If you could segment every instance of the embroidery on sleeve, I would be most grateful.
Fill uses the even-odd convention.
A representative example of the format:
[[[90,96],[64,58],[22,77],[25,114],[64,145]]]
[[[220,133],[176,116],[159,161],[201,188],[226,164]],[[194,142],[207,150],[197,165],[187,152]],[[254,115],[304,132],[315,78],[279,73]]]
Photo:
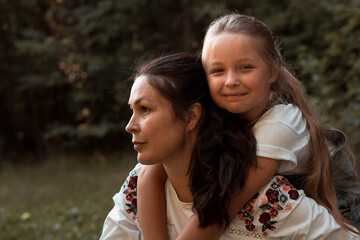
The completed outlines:
[[[277,176],[274,181],[270,184],[270,188],[267,189],[265,195],[261,200],[260,198],[256,206],[255,203],[260,193],[258,193],[247,203],[239,213],[239,219],[244,223],[247,230],[252,232],[256,232],[261,231],[263,236],[268,236],[268,231],[275,231],[278,216],[282,213],[287,214],[293,210],[293,204],[289,202],[289,199],[296,201],[299,197],[299,193],[290,183],[285,177]],[[253,215],[255,207],[261,208],[261,213],[258,217]],[[261,230],[256,228],[256,226],[261,226]]]
[[[125,194],[125,198],[127,202],[128,203],[125,203],[127,207],[126,212],[131,215],[132,215],[132,219],[135,220],[137,219],[137,183],[138,177],[135,170],[133,170],[130,174],[130,175],[126,180],[123,186],[123,193]]]

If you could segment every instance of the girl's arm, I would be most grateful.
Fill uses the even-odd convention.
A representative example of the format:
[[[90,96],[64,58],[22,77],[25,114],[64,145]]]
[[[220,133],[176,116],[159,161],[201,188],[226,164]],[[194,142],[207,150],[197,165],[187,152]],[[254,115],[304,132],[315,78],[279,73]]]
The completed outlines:
[[[167,175],[162,164],[143,166],[139,175],[138,183],[137,188],[138,194],[137,199],[139,222],[143,233],[144,239],[149,240],[167,240],[168,238],[166,219],[165,199],[164,184],[167,178]]]
[[[235,217],[237,214],[243,207],[262,187],[266,185],[275,174],[280,165],[282,161],[268,158],[261,157],[257,157],[258,166],[250,168],[248,176],[244,186],[237,195],[232,198],[230,204],[228,212],[231,218]],[[225,229],[225,226],[213,225],[209,226],[205,228],[198,228],[199,222],[197,215],[194,215],[189,222],[182,231],[176,240],[185,240],[208,239],[218,239],[221,235]]]

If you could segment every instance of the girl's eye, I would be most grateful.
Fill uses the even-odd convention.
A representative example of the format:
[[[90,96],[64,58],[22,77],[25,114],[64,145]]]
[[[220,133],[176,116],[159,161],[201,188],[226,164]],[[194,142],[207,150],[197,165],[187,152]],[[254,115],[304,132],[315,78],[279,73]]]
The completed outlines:
[[[240,68],[243,70],[248,70],[254,68],[252,66],[248,65],[244,65]]]
[[[217,69],[215,69],[209,72],[212,74],[222,73],[223,71],[223,69],[219,68]]]

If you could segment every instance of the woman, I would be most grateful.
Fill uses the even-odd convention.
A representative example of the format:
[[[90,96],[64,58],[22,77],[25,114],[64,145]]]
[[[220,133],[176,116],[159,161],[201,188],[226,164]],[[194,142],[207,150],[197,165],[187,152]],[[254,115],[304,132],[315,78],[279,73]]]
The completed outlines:
[[[219,239],[265,239],[270,238],[315,239],[357,239],[354,235],[342,229],[324,207],[318,205],[301,191],[296,190],[284,177],[276,176],[250,200],[234,219],[230,223],[226,212],[230,201],[228,191],[236,192],[244,183],[249,167],[256,164],[255,160],[256,144],[254,138],[239,121],[236,115],[225,114],[212,103],[201,63],[193,55],[175,54],[156,59],[140,68],[133,84],[129,101],[133,114],[126,128],[133,136],[134,149],[138,152],[137,160],[140,162],[130,174],[119,193],[114,196],[115,205],[105,221],[101,239],[143,239],[137,215],[137,179],[143,165],[162,164],[168,177],[165,186],[167,226],[170,239],[175,239],[193,214],[192,203],[198,199],[193,193],[197,186],[190,186],[190,177],[193,172],[192,166],[197,166],[197,170],[203,177],[203,184],[207,182],[206,178],[219,180],[208,186],[210,191],[218,191],[216,199],[207,202],[214,207],[204,206],[207,212],[203,216],[209,216],[208,223],[226,224],[227,228]],[[206,158],[219,163],[219,171],[215,169],[211,172],[201,173],[201,166],[195,163],[198,158]],[[226,172],[239,175],[229,189],[221,189],[222,183],[230,179]],[[204,209],[193,209],[198,213]],[[226,163],[232,163],[231,167]]]

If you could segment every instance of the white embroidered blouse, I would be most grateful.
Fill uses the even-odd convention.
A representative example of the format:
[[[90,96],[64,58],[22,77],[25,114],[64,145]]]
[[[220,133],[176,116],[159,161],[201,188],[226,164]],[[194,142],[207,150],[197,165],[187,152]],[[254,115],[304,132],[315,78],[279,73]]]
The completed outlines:
[[[342,229],[324,207],[317,204],[313,199],[306,197],[303,191],[297,190],[282,176],[274,176],[274,178],[249,201],[234,219],[230,225],[221,236],[219,240],[256,239],[332,239],[336,240],[343,239],[360,239],[359,237]],[[113,198],[115,205],[108,215],[105,220],[102,234],[99,240],[113,240],[118,239],[141,240],[143,239],[137,215],[137,177],[142,167],[140,163],[132,170],[119,192]],[[175,239],[187,223],[193,214],[191,203],[184,203],[179,200],[175,190],[168,179],[165,185],[167,221],[169,240]]]

